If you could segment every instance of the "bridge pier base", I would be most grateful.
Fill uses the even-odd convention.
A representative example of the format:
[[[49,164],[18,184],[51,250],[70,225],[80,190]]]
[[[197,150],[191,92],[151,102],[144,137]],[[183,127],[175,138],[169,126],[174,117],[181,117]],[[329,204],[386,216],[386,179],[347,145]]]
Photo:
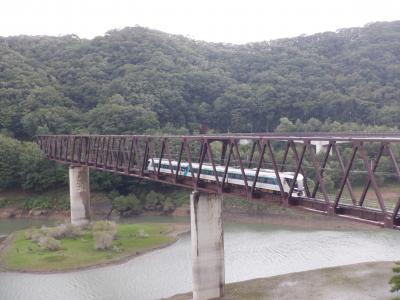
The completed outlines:
[[[89,168],[86,166],[81,166],[71,165],[69,168],[69,175],[70,197],[71,224],[79,226],[89,223],[90,217],[90,196],[89,173]]]
[[[224,244],[223,233],[222,210],[223,196],[218,194],[204,194],[197,191],[193,191],[190,198],[191,212],[191,233],[192,255],[193,300],[202,300],[222,297],[225,283],[224,260]]]

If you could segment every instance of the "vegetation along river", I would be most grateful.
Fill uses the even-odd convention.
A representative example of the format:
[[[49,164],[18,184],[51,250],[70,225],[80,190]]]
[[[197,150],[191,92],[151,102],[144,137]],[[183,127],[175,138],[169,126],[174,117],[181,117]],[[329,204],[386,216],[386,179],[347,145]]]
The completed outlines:
[[[400,233],[393,230],[326,230],[298,229],[291,227],[263,224],[246,224],[225,222],[225,260],[226,283],[301,271],[371,261],[396,260],[400,259],[398,247],[400,243]],[[155,299],[189,291],[191,287],[190,233],[186,233],[172,246],[142,255],[124,263],[87,270],[52,274],[37,274],[6,272],[0,272],[0,295],[2,300],[19,299],[66,299]],[[16,220],[0,220],[0,227],[5,234],[5,227],[8,231],[28,226],[30,221],[14,219]],[[132,222],[174,222],[179,221],[187,223],[188,219],[181,219],[164,217],[136,218]]]

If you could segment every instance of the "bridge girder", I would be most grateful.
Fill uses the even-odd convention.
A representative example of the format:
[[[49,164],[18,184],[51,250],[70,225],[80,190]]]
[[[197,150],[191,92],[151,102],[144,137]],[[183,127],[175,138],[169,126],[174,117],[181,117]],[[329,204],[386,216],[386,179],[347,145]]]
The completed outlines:
[[[374,134],[314,133],[312,134],[246,134],[182,136],[118,135],[42,135],[37,137],[37,143],[48,159],[71,165],[82,165],[95,169],[178,186],[211,193],[221,193],[261,201],[274,201],[316,212],[394,228],[400,229],[400,196],[396,203],[389,203],[383,197],[376,175],[382,155],[386,156],[394,171],[395,178],[400,182],[400,171],[396,158],[396,152],[400,145],[400,134]],[[285,171],[293,171],[293,177],[297,178],[299,174],[306,174],[304,184],[306,195],[302,197],[293,197],[295,179],[290,187],[290,192],[285,192],[278,173]],[[328,193],[324,176],[328,170],[326,164],[335,158],[341,174],[340,183],[333,196]],[[279,190],[272,192],[256,188],[259,172],[266,167],[274,171],[278,182]],[[356,161],[358,170],[365,173],[366,180],[361,197],[357,199],[349,179]],[[236,165],[245,180],[243,186],[226,183],[228,168]],[[155,158],[165,159],[169,162],[170,174],[160,172],[160,167],[147,170],[147,161]],[[199,163],[199,169],[196,175],[191,167],[189,176],[181,176],[178,171],[182,162],[190,164]],[[204,180],[200,178],[201,168],[206,164],[211,166],[216,180]],[[368,207],[365,203],[366,196],[372,184],[377,200],[377,207]],[[254,181],[248,180],[245,168],[255,169]],[[325,153],[315,153],[315,143],[324,144]],[[223,176],[217,176],[216,166],[224,166]],[[347,201],[343,195],[346,186],[352,201]],[[176,161],[178,165],[175,172],[172,167],[172,161]],[[312,191],[308,183],[314,183]]]

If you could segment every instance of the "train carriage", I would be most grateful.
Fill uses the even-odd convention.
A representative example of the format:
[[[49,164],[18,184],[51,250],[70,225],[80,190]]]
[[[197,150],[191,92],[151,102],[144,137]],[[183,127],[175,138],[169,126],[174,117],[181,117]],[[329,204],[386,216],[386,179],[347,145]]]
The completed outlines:
[[[274,170],[268,169],[260,169],[255,187],[255,188],[269,192],[276,193],[280,192],[279,185]],[[148,160],[147,169],[150,172],[157,172],[158,168],[160,168],[160,173],[171,174],[171,165],[175,175],[179,163],[173,159],[171,163],[166,159],[152,158]],[[240,168],[228,167],[228,169],[225,181],[228,184],[244,186],[245,184],[242,172]],[[196,177],[199,169],[199,163],[192,163],[192,170],[191,170],[188,162],[181,162],[180,165],[178,175],[182,176],[191,177],[192,171]],[[279,172],[284,192],[289,194],[294,177],[294,172]],[[201,170],[200,179],[212,182],[217,180],[216,179],[213,168],[210,164],[203,164]],[[293,196],[304,196],[303,176],[302,174],[298,174],[292,195]],[[244,173],[246,174],[248,186],[252,186],[256,175],[256,168],[251,169],[245,168]],[[217,174],[219,180],[222,182],[225,170],[225,166],[217,165],[215,167]]]

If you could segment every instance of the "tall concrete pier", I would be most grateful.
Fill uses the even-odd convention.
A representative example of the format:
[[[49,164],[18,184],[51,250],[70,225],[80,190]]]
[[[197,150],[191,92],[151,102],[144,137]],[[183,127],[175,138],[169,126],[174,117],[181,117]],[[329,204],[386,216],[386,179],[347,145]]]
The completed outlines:
[[[191,233],[192,255],[193,289],[193,300],[202,300],[215,298],[223,296],[223,291],[225,282],[224,259],[224,247],[223,230],[222,213],[223,195],[202,193],[194,190],[191,195]]]
[[[88,223],[90,219],[90,195],[89,172],[89,168],[86,166],[77,166],[71,165],[69,169],[70,200],[71,224],[76,225],[83,225]]]

